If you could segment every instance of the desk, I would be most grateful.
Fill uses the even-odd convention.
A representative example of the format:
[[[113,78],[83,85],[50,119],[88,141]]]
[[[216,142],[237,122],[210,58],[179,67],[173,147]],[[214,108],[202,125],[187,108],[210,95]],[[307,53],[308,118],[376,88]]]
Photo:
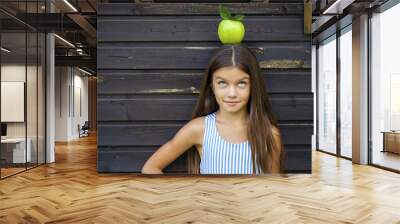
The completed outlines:
[[[1,139],[2,151],[2,159],[6,159],[6,162],[13,163],[20,163],[31,162],[31,145],[32,143],[30,138],[26,138],[28,143],[25,152],[25,138],[8,138],[4,139]],[[27,158],[27,161],[25,161],[25,158]]]
[[[380,132],[383,133],[383,152],[390,152],[400,154],[400,132],[396,131],[391,131],[387,132]]]

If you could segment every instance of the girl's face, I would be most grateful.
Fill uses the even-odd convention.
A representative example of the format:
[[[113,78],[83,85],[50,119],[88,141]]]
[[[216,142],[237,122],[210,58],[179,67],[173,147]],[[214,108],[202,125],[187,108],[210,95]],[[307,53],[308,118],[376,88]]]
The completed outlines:
[[[224,67],[217,70],[213,73],[212,88],[217,102],[220,108],[221,109],[231,113],[235,113],[244,109],[245,111],[250,95],[250,75],[235,67]]]

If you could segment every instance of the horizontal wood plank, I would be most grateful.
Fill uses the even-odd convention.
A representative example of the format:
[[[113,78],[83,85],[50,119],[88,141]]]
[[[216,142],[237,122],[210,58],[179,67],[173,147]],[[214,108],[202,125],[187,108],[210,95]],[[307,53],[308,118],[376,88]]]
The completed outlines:
[[[98,23],[98,42],[122,42],[143,41],[147,42],[158,41],[219,41],[217,33],[219,23],[222,19],[217,16],[190,16],[154,17],[138,18],[130,16],[118,17],[109,17],[99,18]],[[305,35],[303,29],[303,15],[297,16],[247,16],[243,23],[245,26],[245,34],[244,41],[248,42],[251,41],[309,41],[309,36]]]
[[[98,159],[100,166],[98,166],[98,172],[141,172],[141,169],[147,160],[159,147],[99,147],[98,152]],[[300,146],[289,146],[285,148],[285,161],[284,168],[286,172],[311,172],[311,145],[304,145]],[[164,173],[183,173],[187,172],[186,167],[186,152],[183,155],[179,157],[172,163],[164,169]]]
[[[164,144],[172,138],[179,130],[184,124],[165,123],[159,124],[155,122],[148,122],[145,124],[125,124],[121,123],[119,124],[101,123],[98,124],[98,146],[155,146]],[[311,144],[311,136],[313,132],[313,128],[312,124],[282,124],[278,126],[282,135],[283,143],[287,145],[298,145]]]
[[[129,16],[150,15],[219,15],[219,3],[204,3],[200,4],[196,3],[188,3],[172,4],[165,3],[161,4],[149,3],[128,3],[130,4],[122,3],[105,3],[101,4],[98,4],[98,15],[101,16],[129,15]],[[284,2],[272,3],[227,3],[223,5],[230,10],[234,14],[239,13],[247,15],[303,15],[303,2],[296,0],[300,3],[290,3],[288,4]]]
[[[189,94],[198,93],[200,88],[203,77],[203,71],[186,71],[146,72],[130,70],[125,71],[119,71],[103,72],[98,75],[98,94],[172,94]],[[284,71],[264,70],[263,75],[268,93],[309,93],[311,90],[311,76],[309,70],[303,71]]]
[[[194,69],[205,69],[211,56],[221,45],[218,43],[198,43],[195,45],[192,43],[177,43],[173,45],[163,43],[150,45],[143,43],[116,43],[103,45],[99,43],[98,50],[98,58],[97,65],[99,69]],[[276,43],[268,42],[266,43],[249,43],[247,44],[253,51],[256,55],[261,68],[310,68],[311,56],[311,42],[289,43]]]
[[[197,97],[188,97],[184,99],[163,98],[150,99],[135,98],[121,99],[98,99],[98,121],[156,121],[160,120],[164,121],[191,120],[191,114],[197,102]],[[271,104],[272,110],[276,118],[281,121],[313,121],[313,99],[311,93],[308,98],[296,98],[295,95],[290,98],[277,98],[271,97]]]
[[[285,155],[284,170],[288,173],[293,173],[291,172],[302,173],[311,173],[312,167],[312,162],[311,153],[312,155],[311,148],[311,144],[308,148],[304,147],[305,150],[298,151],[288,150],[285,151],[286,157]]]
[[[153,149],[152,151],[141,151],[135,148],[131,148],[129,151],[121,151],[117,150],[109,151],[104,151],[99,148],[98,155],[98,166],[97,168],[98,172],[141,172],[141,169],[147,160],[153,153],[157,149]],[[178,158],[164,169],[164,172],[169,173],[183,173],[187,172],[186,167],[186,159],[187,161],[186,153]]]

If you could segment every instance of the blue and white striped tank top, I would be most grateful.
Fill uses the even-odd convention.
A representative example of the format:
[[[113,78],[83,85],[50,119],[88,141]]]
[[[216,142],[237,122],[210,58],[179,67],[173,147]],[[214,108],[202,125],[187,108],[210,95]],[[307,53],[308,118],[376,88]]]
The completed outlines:
[[[200,174],[253,174],[253,167],[249,140],[236,144],[228,142],[219,135],[216,125],[216,112],[215,112],[205,116],[205,126],[202,150],[202,154],[200,164]],[[255,165],[257,170],[256,174],[260,174],[259,166]]]

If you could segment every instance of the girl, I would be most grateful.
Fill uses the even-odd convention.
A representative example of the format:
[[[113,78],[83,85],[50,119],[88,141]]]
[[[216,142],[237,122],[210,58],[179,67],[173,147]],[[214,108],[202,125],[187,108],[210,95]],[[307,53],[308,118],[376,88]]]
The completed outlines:
[[[245,45],[223,45],[212,57],[204,76],[198,101],[190,122],[183,126],[173,138],[161,147],[147,160],[142,169],[142,174],[162,174],[164,168],[189,149],[188,154],[188,170],[190,174],[239,174],[246,174],[277,173],[281,172],[283,150],[280,133],[277,127],[277,123],[273,116],[259,65],[255,55]]]

